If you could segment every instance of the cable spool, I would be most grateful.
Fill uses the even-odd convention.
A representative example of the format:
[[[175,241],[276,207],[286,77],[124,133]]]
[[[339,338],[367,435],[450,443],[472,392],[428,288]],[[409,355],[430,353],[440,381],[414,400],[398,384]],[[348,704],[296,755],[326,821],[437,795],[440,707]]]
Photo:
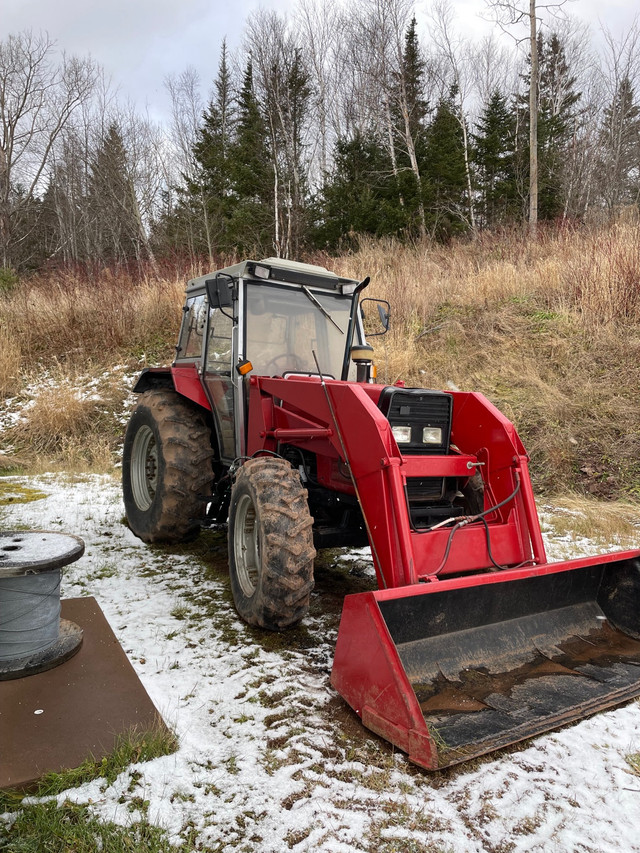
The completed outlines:
[[[76,536],[42,531],[0,532],[0,681],[17,678],[43,671],[63,663],[79,650],[82,639],[82,630],[74,623],[60,618],[60,592],[61,568],[79,558],[84,553],[84,542]]]

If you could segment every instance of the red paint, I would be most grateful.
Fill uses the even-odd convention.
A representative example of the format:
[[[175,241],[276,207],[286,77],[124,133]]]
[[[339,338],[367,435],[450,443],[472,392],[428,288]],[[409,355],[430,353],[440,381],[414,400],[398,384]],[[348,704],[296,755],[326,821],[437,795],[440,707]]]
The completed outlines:
[[[527,454],[513,425],[482,394],[453,392],[452,452],[446,455],[403,456],[392,434],[390,424],[377,405],[383,386],[306,377],[273,378],[250,376],[248,383],[247,456],[266,450],[276,452],[281,441],[316,454],[317,482],[335,491],[357,495],[367,527],[379,589],[345,598],[331,679],[333,685],[361,717],[364,724],[405,751],[414,762],[432,770],[438,766],[437,749],[379,607],[384,601],[408,599],[470,587],[496,585],[495,595],[501,595],[499,584],[517,583],[521,579],[640,557],[640,550],[548,564],[529,475]],[[515,567],[494,572],[487,545],[487,533],[482,521],[471,522],[452,533],[453,524],[432,530],[413,530],[406,498],[407,478],[450,477],[463,482],[478,470],[482,473],[487,509],[507,500],[505,505],[486,516],[493,559],[500,565]],[[210,407],[195,363],[171,368],[176,391],[204,408]]]
[[[528,473],[526,452],[512,424],[483,395],[453,392],[453,442],[462,452],[446,455],[402,456],[391,433],[389,422],[376,405],[383,386],[325,380],[326,391],[318,377],[265,378],[251,377],[249,407],[248,456],[261,449],[276,450],[278,438],[317,453],[319,482],[338,491],[355,493],[351,482],[336,476],[335,469],[326,465],[326,457],[348,461],[356,483],[362,509],[366,520],[380,588],[395,588],[413,584],[438,572],[440,577],[485,569],[491,565],[484,526],[479,522],[459,529],[453,537],[446,563],[441,566],[452,527],[415,531],[411,527],[405,494],[406,477],[470,477],[476,469],[475,464],[481,460],[488,498],[495,505],[509,496],[520,481],[520,494],[505,507],[488,517],[493,557],[501,565],[547,562]],[[334,415],[326,399],[329,394]]]
[[[210,410],[211,408],[203,387],[196,363],[174,365],[171,369],[171,371],[176,391],[200,406]]]

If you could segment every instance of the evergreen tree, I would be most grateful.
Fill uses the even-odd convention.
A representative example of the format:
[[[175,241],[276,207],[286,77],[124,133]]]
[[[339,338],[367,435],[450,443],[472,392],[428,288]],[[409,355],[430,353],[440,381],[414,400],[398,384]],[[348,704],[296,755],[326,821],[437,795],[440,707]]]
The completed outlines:
[[[482,222],[486,226],[506,223],[519,214],[521,216],[525,213],[520,209],[515,170],[515,118],[507,103],[506,97],[496,90],[490,97],[478,122],[478,133],[473,136],[474,146],[473,158],[477,168],[479,194],[480,198],[478,206]]]
[[[238,101],[237,118],[234,139],[229,148],[228,163],[232,207],[229,223],[229,241],[241,253],[267,253],[272,250],[274,213],[273,176],[273,161],[267,142],[268,136],[259,103],[254,93],[252,59],[248,60]]]
[[[541,47],[538,138],[540,171],[539,210],[542,219],[556,218],[562,211],[564,205],[565,167],[568,147],[574,127],[576,115],[576,106],[581,96],[575,89],[576,77],[571,75],[566,59],[565,51],[558,36],[554,32],[546,45],[540,36]]]
[[[422,55],[418,39],[416,18],[413,17],[405,35],[405,42],[402,60],[401,74],[396,76],[396,87],[400,85],[400,76],[405,98],[409,121],[409,130],[418,148],[424,142],[425,126],[428,114],[428,105],[425,95],[425,75],[426,63]]]
[[[201,241],[206,246],[210,259],[218,252],[232,249],[229,233],[229,221],[231,214],[231,187],[229,171],[229,160],[232,137],[233,115],[231,80],[227,60],[226,42],[223,41],[218,73],[214,83],[215,94],[203,116],[203,122],[197,133],[193,154],[197,167],[194,180],[188,181],[189,204],[201,218]]]
[[[424,197],[428,228],[439,239],[445,240],[456,233],[460,233],[466,229],[466,215],[468,208],[464,145],[461,126],[455,114],[454,99],[456,92],[452,91],[449,97],[440,100],[433,121],[428,129],[425,149],[424,182]]]
[[[141,256],[140,234],[141,226],[136,196],[129,170],[128,160],[121,133],[114,122],[109,127],[95,156],[90,171],[88,194],[88,203],[90,218],[90,235],[93,257],[118,263]]]
[[[426,64],[419,46],[415,16],[407,28],[400,68],[393,76],[393,85],[391,94],[392,116],[394,124],[392,157],[398,186],[398,200],[405,218],[408,232],[424,236],[426,227],[424,206],[422,165],[424,160],[428,106],[424,93]]]
[[[334,171],[323,190],[317,213],[318,224],[314,234],[316,244],[323,247],[334,248],[353,240],[358,234],[367,234],[375,236],[396,235],[402,233],[406,223],[404,212],[398,201],[397,188],[388,152],[381,142],[372,136],[365,138],[358,133],[353,139],[337,141],[334,152]]]
[[[538,218],[549,220],[560,215],[564,207],[565,169],[568,148],[574,128],[577,114],[576,107],[582,95],[575,91],[576,78],[571,75],[563,45],[558,35],[553,32],[547,41],[540,32],[538,39],[539,75],[538,98]],[[524,97],[519,104],[522,114],[519,124],[520,128],[519,159],[518,166],[521,173],[528,175],[529,145],[529,111],[524,109]]]

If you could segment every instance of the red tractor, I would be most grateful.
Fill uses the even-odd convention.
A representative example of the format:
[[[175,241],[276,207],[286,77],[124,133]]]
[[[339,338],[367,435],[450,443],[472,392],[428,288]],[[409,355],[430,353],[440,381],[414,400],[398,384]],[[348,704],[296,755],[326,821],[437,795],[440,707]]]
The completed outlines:
[[[139,396],[126,433],[123,463],[124,502],[130,527],[143,541],[175,543],[195,536],[203,525],[227,521],[231,588],[238,613],[251,624],[276,631],[297,624],[308,610],[316,548],[369,544],[380,589],[345,598],[331,681],[368,727],[407,752],[412,760],[430,770],[446,766],[536,734],[640,694],[640,550],[551,564],[547,563],[523,446],[512,424],[483,395],[375,384],[371,345],[366,343],[364,323],[384,334],[390,321],[387,302],[362,298],[368,282],[341,278],[323,268],[275,259],[246,261],[189,282],[174,365],[144,370],[134,389]]]

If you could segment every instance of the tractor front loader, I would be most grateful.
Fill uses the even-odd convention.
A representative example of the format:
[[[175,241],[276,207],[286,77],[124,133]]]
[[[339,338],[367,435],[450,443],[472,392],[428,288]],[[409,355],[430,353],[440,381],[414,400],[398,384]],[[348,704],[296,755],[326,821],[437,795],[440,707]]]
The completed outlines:
[[[363,320],[377,314],[380,334],[389,326],[388,304],[361,296],[368,283],[342,278],[320,267],[271,259],[244,262],[189,282],[175,361],[171,367],[145,370],[134,387],[139,396],[126,433],[123,463],[124,500],[131,529],[146,542],[176,542],[193,537],[203,525],[228,521],[230,580],[236,609],[249,624],[282,631],[305,617],[312,588],[315,548],[370,544],[379,589],[345,598],[331,682],[369,728],[407,752],[411,760],[428,769],[442,768],[531,736],[640,695],[640,550],[551,564],[547,562],[523,446],[512,424],[481,394],[377,385]]]

